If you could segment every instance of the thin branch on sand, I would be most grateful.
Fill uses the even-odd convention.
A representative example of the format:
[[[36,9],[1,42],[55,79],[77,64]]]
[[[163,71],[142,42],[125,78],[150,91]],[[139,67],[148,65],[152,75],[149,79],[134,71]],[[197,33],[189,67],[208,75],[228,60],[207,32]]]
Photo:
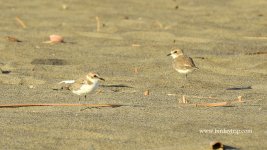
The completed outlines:
[[[256,52],[247,53],[244,55],[258,55],[267,54],[267,52],[265,51],[260,51]]]
[[[230,102],[218,102],[216,103],[199,103],[195,104],[196,107],[200,106],[213,107],[226,106],[230,105]]]
[[[135,47],[140,47],[142,45],[138,44],[133,44],[130,46]]]
[[[65,103],[63,104],[48,103],[44,104],[0,104],[0,108],[10,108],[23,107],[27,107],[42,106],[79,106],[94,107],[118,107],[123,106],[125,105],[115,104],[75,104]]]
[[[26,28],[27,27],[23,21],[18,17],[15,17],[16,21],[19,23],[22,28]]]
[[[100,30],[100,20],[98,16],[96,16],[95,20],[96,18],[96,31],[99,32]]]
[[[238,96],[238,98],[233,100],[223,100],[219,98],[210,97],[206,97],[192,96],[187,96],[183,95],[181,99],[182,100],[178,102],[180,103],[192,105],[198,107],[196,106],[212,107],[228,106],[231,106],[231,104],[238,103],[242,103],[244,102],[242,96]],[[208,99],[215,100],[219,100],[222,102],[206,103],[191,103],[185,98],[188,97],[189,97],[201,99]]]

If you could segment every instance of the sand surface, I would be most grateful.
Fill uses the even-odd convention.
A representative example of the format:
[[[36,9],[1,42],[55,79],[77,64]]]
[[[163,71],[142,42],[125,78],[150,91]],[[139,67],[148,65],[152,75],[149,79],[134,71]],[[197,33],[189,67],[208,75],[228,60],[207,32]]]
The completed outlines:
[[[25,0],[21,1],[15,0],[6,1],[0,0],[0,13],[0,68],[4,71],[0,76],[0,104],[51,103],[79,103],[79,97],[66,90],[53,90],[59,81],[78,78],[90,71],[97,71],[105,80],[97,91],[88,95],[86,100],[82,99],[80,103],[103,104],[124,104],[129,106],[110,108],[94,108],[81,110],[85,107],[41,107],[1,108],[0,119],[0,149],[80,149],[93,150],[112,149],[116,150],[137,149],[174,150],[179,149],[184,150],[209,149],[210,141],[219,141],[233,149],[236,148],[253,150],[266,149],[267,124],[266,118],[267,74],[267,0],[229,0],[223,1],[205,0],[201,1],[189,0],[111,0],[58,0]],[[171,58],[166,56],[173,47],[179,47],[188,55],[192,57],[200,69],[188,75],[187,82],[183,75],[177,73],[171,66]],[[235,99],[240,95],[247,103],[236,103],[228,107],[198,107],[179,103],[182,95],[219,98],[220,100],[203,99],[188,97],[189,103],[212,102],[218,102]],[[50,34],[58,34],[64,36],[66,43],[58,44],[47,44],[42,42],[49,40]],[[9,42],[5,36],[14,36],[23,42]],[[251,130],[253,133],[230,133],[231,130]],[[19,17],[27,27],[23,28],[14,18]],[[213,133],[217,130],[225,130],[229,133]],[[59,59],[61,62],[51,62],[47,59]],[[147,89],[150,93],[147,97],[143,94]],[[97,30],[96,15],[99,20],[99,27]],[[203,129],[208,132],[202,134]]]

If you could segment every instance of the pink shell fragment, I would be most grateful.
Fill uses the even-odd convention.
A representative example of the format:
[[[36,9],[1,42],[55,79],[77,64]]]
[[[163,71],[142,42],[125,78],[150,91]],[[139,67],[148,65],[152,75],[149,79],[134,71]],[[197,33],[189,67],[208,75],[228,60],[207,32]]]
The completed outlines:
[[[50,36],[50,41],[53,43],[60,43],[64,42],[64,38],[62,36],[58,35],[50,35],[49,38]]]

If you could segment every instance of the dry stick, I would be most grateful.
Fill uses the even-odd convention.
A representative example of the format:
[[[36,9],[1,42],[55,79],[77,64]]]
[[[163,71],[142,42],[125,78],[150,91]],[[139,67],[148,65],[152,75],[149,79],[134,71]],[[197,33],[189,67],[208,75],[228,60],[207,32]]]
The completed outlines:
[[[11,42],[23,42],[14,37],[8,36],[7,35],[7,40]]]
[[[142,45],[138,44],[133,44],[130,46],[135,47],[140,47]]]
[[[21,25],[22,28],[26,28],[26,26],[24,22],[18,17],[15,18],[17,22]]]
[[[136,66],[134,69],[134,73],[137,74],[138,74],[139,70]]]
[[[237,101],[240,102],[245,102],[242,100],[242,96],[238,96]]]
[[[0,104],[0,108],[13,107],[27,107],[42,106],[80,106],[95,107],[118,107],[123,106],[125,105],[113,104],[70,104],[64,103],[66,104]]]
[[[99,32],[100,30],[100,20],[98,16],[96,16],[96,31]]]
[[[204,99],[208,99],[219,100],[223,100],[219,98],[209,97],[204,97],[198,96],[194,96],[190,95],[192,96],[187,95],[185,96],[195,98]]]
[[[232,104],[229,102],[220,102],[216,103],[199,103],[195,104],[196,108],[198,106],[202,106],[213,107],[226,106]]]
[[[213,107],[225,106],[228,106],[233,103],[241,103],[246,102],[242,100],[242,96],[238,96],[238,98],[231,101],[225,102],[209,103],[194,103],[190,105],[200,106]],[[221,100],[222,99],[207,97],[191,96],[188,97],[201,98],[203,98],[201,99],[205,98],[217,100]],[[184,94],[182,97],[183,103],[187,103],[185,96]]]
[[[182,103],[188,103],[184,94],[182,97]]]
[[[267,52],[259,51],[260,52],[247,53],[244,55],[256,55],[267,54]]]
[[[148,96],[150,94],[149,90],[147,90],[144,92],[144,96]]]
[[[187,94],[187,97],[197,98],[202,99],[208,99],[217,100],[221,100],[223,99],[211,97],[207,97],[193,96],[188,96]],[[233,100],[232,102],[245,102],[246,101],[244,101],[243,101],[243,97],[242,96],[238,96],[237,99]],[[250,101],[253,101],[251,100],[245,100],[247,101],[246,102]]]

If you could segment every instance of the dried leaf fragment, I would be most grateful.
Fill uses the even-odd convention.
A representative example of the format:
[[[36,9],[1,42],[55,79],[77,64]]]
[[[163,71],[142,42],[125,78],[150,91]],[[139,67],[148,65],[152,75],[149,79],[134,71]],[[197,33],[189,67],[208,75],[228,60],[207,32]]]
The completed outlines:
[[[18,17],[15,18],[18,23],[19,23],[22,28],[26,28],[26,26],[24,22]]]
[[[150,94],[149,90],[147,90],[144,92],[144,96],[148,96]]]
[[[15,37],[8,36],[6,37],[8,41],[13,42],[21,42],[23,41],[19,40]]]

